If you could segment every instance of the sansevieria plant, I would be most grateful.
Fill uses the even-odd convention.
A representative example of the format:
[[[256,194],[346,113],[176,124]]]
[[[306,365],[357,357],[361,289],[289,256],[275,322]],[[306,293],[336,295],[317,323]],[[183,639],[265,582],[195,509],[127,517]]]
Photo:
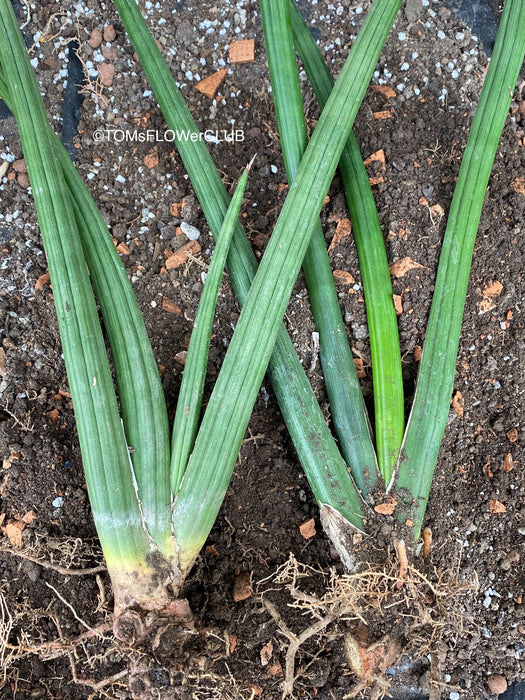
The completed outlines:
[[[114,587],[116,616],[136,607],[178,614],[180,589],[208,535],[222,503],[261,382],[267,369],[295,446],[321,509],[322,522],[348,567],[352,561],[348,532],[370,530],[370,507],[379,488],[395,494],[397,518],[414,539],[419,535],[448,410],[471,257],[485,189],[525,49],[525,1],[507,0],[494,53],[472,127],[449,216],[414,403],[405,428],[398,338],[386,255],[371,194],[351,128],[401,0],[375,0],[334,86],[296,9],[284,0],[264,0],[261,4],[276,108],[289,182],[289,192],[259,268],[238,220],[247,173],[242,174],[232,203],[203,141],[179,141],[177,146],[216,242],[192,337],[171,438],[156,362],[125,271],[97,208],[50,127],[9,0],[0,0],[0,93],[17,120],[47,257],[93,515]],[[334,291],[318,215],[338,164],[346,189],[362,270],[372,346],[376,435],[372,436]],[[321,354],[339,445],[334,440],[281,321],[301,265],[305,270],[321,340]],[[177,132],[198,130],[134,0],[115,0],[115,4],[170,128]],[[204,415],[199,419],[208,345],[217,295],[225,259],[242,311]],[[306,141],[293,48],[294,40],[323,109],[308,145]],[[115,392],[95,300],[100,307],[116,370]]]
[[[401,0],[378,0],[369,14],[302,161],[270,243],[257,272],[237,219],[247,175],[243,175],[231,204],[205,146],[200,142],[179,142],[180,152],[217,242],[201,302],[188,355],[171,444],[165,406],[154,357],[127,277],[101,216],[50,127],[10,2],[0,0],[0,93],[17,120],[45,248],[93,514],[114,588],[116,618],[136,607],[177,614],[186,612],[178,601],[180,589],[211,528],[224,497],[253,405],[272,354],[270,372],[291,431],[296,437],[302,459],[321,471],[333,468],[335,478],[328,484],[319,478],[318,498],[337,502],[346,517],[361,520],[364,506],[356,490],[349,496],[337,483],[348,479],[346,464],[339,454],[281,322],[321,205],[380,52]],[[119,0],[116,5],[171,128],[195,130],[191,117],[134,0]],[[212,318],[223,265],[230,244],[228,269],[244,306],[199,428],[198,419]],[[117,400],[95,302],[97,296],[116,369]]]
[[[371,189],[355,138],[350,135],[338,164],[347,199],[360,264],[370,336],[375,412],[375,442],[378,468],[370,467],[370,460],[362,458],[355,446],[368,437],[366,428],[352,444],[338,425],[345,422],[333,420],[342,452],[351,470],[352,480],[346,483],[349,500],[357,489],[366,500],[374,488],[377,500],[391,495],[402,534],[412,541],[419,539],[450,405],[461,327],[473,251],[483,203],[492,165],[525,52],[525,1],[506,0],[495,45],[463,157],[445,231],[414,399],[405,425],[400,350],[387,258]],[[261,0],[263,23],[276,113],[289,182],[293,180],[305,146],[305,128],[295,54],[297,50],[321,108],[326,104],[334,83],[318,48],[292,0]],[[336,298],[328,280],[328,268],[321,244],[314,254],[313,249],[305,258],[304,267],[315,320],[320,332],[321,358],[333,415],[353,416],[354,411],[364,411],[363,402],[356,398],[351,406],[338,387],[344,383],[345,373],[333,370],[346,352],[345,366],[351,365],[351,357],[343,342],[336,352],[331,336],[338,334],[339,320],[329,323],[326,309],[335,306]],[[348,518],[335,502],[319,500],[323,522],[346,565],[352,567],[352,531],[363,526],[363,514]],[[303,464],[315,492],[319,474]],[[352,425],[367,425],[362,417]]]

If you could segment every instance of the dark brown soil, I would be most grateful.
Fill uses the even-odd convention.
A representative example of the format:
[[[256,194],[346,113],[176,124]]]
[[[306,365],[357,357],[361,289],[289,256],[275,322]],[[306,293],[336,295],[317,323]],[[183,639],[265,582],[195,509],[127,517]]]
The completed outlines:
[[[318,510],[289,439],[268,382],[261,390],[225,503],[184,591],[203,630],[177,658],[168,643],[154,650],[125,648],[111,637],[111,592],[91,517],[49,285],[30,190],[12,164],[2,178],[0,311],[3,329],[0,356],[1,513],[0,604],[1,698],[280,698],[290,640],[322,617],[328,622],[322,632],[306,640],[296,653],[295,698],[353,698],[359,684],[343,658],[343,632],[350,630],[370,643],[389,631],[408,654],[386,675],[393,688],[407,684],[435,698],[490,698],[489,677],[498,673],[509,683],[525,676],[524,584],[525,486],[523,475],[523,223],[525,212],[525,96],[518,91],[505,129],[488,190],[474,258],[450,416],[426,516],[434,541],[432,566],[425,568],[417,557],[407,587],[395,588],[395,563],[386,528],[363,555],[372,571],[350,585],[319,524]],[[114,9],[95,0],[44,3],[31,16],[26,31],[46,35],[32,51],[50,117],[59,131],[68,38],[80,36],[83,62],[98,60],[87,43],[92,31],[113,24],[117,37],[101,47],[116,70],[112,87],[97,87],[84,101],[78,139],[78,165],[122,250],[161,369],[168,406],[173,411],[191,328],[213,242],[173,145],[164,141],[125,143],[113,137],[97,142],[92,135],[97,129],[165,130],[165,124]],[[393,87],[395,98],[369,89],[355,126],[364,159],[383,149],[385,162],[373,161],[369,174],[383,179],[374,188],[390,262],[409,257],[421,266],[392,281],[403,307],[399,322],[407,397],[412,395],[448,207],[487,62],[468,30],[435,2],[424,7],[408,2],[391,35],[372,82]],[[232,183],[256,153],[243,214],[247,233],[259,255],[271,231],[286,191],[264,53],[259,9],[250,2],[217,6],[206,0],[193,9],[183,3],[161,9],[148,3],[148,18],[201,129],[242,130],[244,140],[209,145],[225,183]],[[368,335],[358,265],[351,235],[330,249],[334,268],[351,274],[355,282],[338,286],[352,347],[366,370],[362,389],[371,401]],[[336,73],[369,3],[335,3],[342,13],[323,2],[305,9]],[[239,310],[226,277],[219,300],[209,364],[209,391],[219,368]],[[305,367],[312,365],[312,324],[305,285],[299,278],[287,314],[288,328]],[[177,229],[183,220],[199,228],[201,250],[176,270],[165,271],[166,256],[188,241]],[[348,214],[337,178],[322,216],[327,243]],[[226,45],[241,38],[255,38],[255,62],[229,65]],[[23,158],[14,123],[4,120],[0,162]],[[214,102],[195,89],[195,83],[223,66],[231,67]],[[319,365],[309,373],[322,405],[327,408]],[[298,527],[314,517],[317,535],[305,540]],[[306,89],[307,114],[312,126],[318,114]],[[385,686],[371,683],[361,696],[373,698]],[[14,541],[19,521],[26,521],[21,549]],[[243,584],[251,583],[251,596],[236,601]],[[363,632],[362,614],[370,627]]]

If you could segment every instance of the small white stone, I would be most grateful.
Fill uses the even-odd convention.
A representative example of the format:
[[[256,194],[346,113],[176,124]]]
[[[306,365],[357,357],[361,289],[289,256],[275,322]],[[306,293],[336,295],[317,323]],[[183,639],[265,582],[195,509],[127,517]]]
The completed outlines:
[[[187,237],[190,240],[198,240],[201,234],[199,229],[192,225],[184,221],[180,225],[182,231]]]

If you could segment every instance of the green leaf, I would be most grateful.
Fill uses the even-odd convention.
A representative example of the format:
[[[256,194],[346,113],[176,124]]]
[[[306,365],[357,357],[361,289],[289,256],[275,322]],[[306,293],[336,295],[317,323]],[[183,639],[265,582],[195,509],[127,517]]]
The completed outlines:
[[[525,2],[521,0],[506,0],[494,49],[480,97],[463,157],[451,206],[439,262],[433,298],[413,404],[401,453],[398,472],[393,487],[399,503],[397,513],[401,522],[410,522],[414,538],[419,537],[441,443],[446,426],[452,393],[456,361],[473,251],[485,194],[498,144],[508,112],[512,95],[525,54]]]
[[[302,464],[331,474],[329,480],[319,478],[314,490],[319,501],[337,503],[338,510],[349,520],[356,511],[361,522],[362,503],[350,503],[341,485],[348,481],[347,467],[333,438],[294,348],[283,325],[281,323],[268,371],[277,399]],[[197,133],[199,129],[192,118],[169,70],[144,21],[136,4],[131,0],[115,0],[120,16],[140,59],[170,129]],[[179,141],[176,145],[189,175],[213,235],[217,238],[227,207],[229,197],[204,143]],[[246,236],[238,223],[235,230],[227,262],[229,276],[240,303],[244,303],[257,268],[257,264]],[[205,536],[211,525],[205,524],[199,536]],[[214,506],[217,510],[222,496],[214,496]],[[205,469],[216,469],[213,458]]]
[[[346,194],[360,265],[370,338],[373,380],[376,446],[379,468],[386,484],[390,481],[397,461],[404,432],[404,394],[397,318],[393,302],[393,292],[385,247],[373,195],[355,136],[351,133],[343,151],[339,165],[339,169]],[[320,107],[324,107],[333,87],[333,80],[316,44],[294,3],[290,2],[291,17],[295,43]],[[340,435],[341,447],[344,454],[345,442]]]
[[[173,494],[177,493],[192,450],[197,432],[206,372],[212,328],[218,294],[227,255],[240,210],[248,178],[249,166],[243,172],[227,211],[210,264],[194,324],[186,360],[184,372],[178,399],[173,429],[171,465],[171,479]]]
[[[214,522],[226,490],[253,406],[277,337],[278,329],[309,242],[313,224],[318,216],[329,185],[388,32],[400,5],[400,0],[376,0],[365,21],[308,145],[246,300],[209,402],[181,488],[174,506],[174,533],[181,550],[181,561],[184,568],[191,566]],[[354,519],[362,518],[362,506],[356,497]],[[207,467],[214,464],[214,470],[211,476]],[[223,420],[216,422],[220,411]]]
[[[315,325],[319,332],[321,360],[329,398],[335,431],[339,439],[341,451],[351,469],[353,480],[365,498],[373,491],[378,475],[375,455],[367,413],[342,317],[330,263],[320,222],[316,220],[309,248],[306,252],[303,264]],[[288,0],[262,0],[261,9],[273,98],[288,181],[292,182],[297,172],[306,144],[306,128],[294,49],[292,41]],[[303,467],[310,481],[316,483],[330,476],[319,467],[307,464]],[[346,479],[345,491],[356,489],[351,479]]]
[[[19,127],[20,137],[34,197],[48,263],[68,379],[73,401],[86,478],[95,522],[114,586],[117,607],[125,594],[129,583],[133,583],[137,576],[145,576],[151,584],[152,570],[147,558],[155,548],[145,527],[135,490],[127,446],[120,418],[110,369],[90,280],[68,188],[56,160],[56,141],[50,130],[42,101],[12,7],[8,0],[0,0],[0,64],[3,88]],[[153,592],[148,582],[149,595]]]

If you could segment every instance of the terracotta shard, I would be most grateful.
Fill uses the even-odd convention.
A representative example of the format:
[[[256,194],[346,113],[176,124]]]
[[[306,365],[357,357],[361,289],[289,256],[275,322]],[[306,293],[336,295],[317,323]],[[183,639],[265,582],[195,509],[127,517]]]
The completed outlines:
[[[482,293],[484,297],[492,298],[500,295],[503,290],[503,284],[497,280],[493,282],[488,284],[483,288]]]
[[[10,519],[5,526],[1,527],[2,532],[6,535],[9,541],[12,546],[18,548],[22,548],[23,544],[22,533],[26,527],[26,523],[21,520],[16,520]]]
[[[502,470],[507,473],[513,470],[514,466],[514,461],[511,453],[506,453],[504,456]]]
[[[516,192],[520,194],[525,195],[525,178],[521,177],[517,177],[511,182],[511,186]]]
[[[347,285],[354,284],[355,280],[351,274],[346,271],[340,270],[333,270],[334,283],[337,285]]]
[[[374,507],[374,511],[382,515],[392,515],[395,511],[397,503],[394,501],[390,502],[386,502],[378,504]]]
[[[44,286],[50,285],[50,277],[49,272],[45,272],[47,273],[42,274],[37,280],[35,284],[35,292],[37,291]]]
[[[403,311],[402,296],[397,294],[393,294],[393,300],[396,313],[397,317],[398,316],[402,315]]]
[[[200,81],[195,85],[196,89],[210,99],[213,99],[218,89],[222,83],[228,71],[228,68],[223,68]]]
[[[247,599],[251,597],[252,591],[250,581],[250,572],[244,571],[239,573],[235,580],[234,584],[233,593],[233,597],[235,602],[239,602]]]
[[[229,54],[230,62],[233,64],[249,63],[254,61],[254,39],[248,39],[246,40],[231,42],[229,49]]]
[[[369,88],[374,92],[379,93],[387,99],[391,98],[396,97],[396,91],[392,87],[385,85],[370,85]]]
[[[328,249],[329,252],[341,242],[343,238],[351,234],[352,228],[351,222],[348,218],[344,218],[339,220],[336,226],[336,231]]]
[[[394,663],[400,652],[400,644],[395,640],[390,637],[386,636],[377,642],[367,647],[363,645],[351,634],[345,635],[345,655],[349,666],[352,672],[361,680],[368,678],[378,671],[384,672]]]
[[[364,366],[364,362],[362,358],[354,358],[354,364],[356,368],[358,378],[363,378],[367,376],[366,371]]]
[[[383,120],[393,118],[394,116],[393,112],[389,110],[381,110],[373,113],[374,118],[377,120]]]
[[[181,309],[180,306],[173,301],[165,297],[162,299],[161,308],[165,311],[177,315],[183,314]]]
[[[260,652],[261,666],[267,666],[272,657],[273,653],[273,645],[271,640],[262,647]]]
[[[301,534],[304,539],[309,539],[315,536],[316,534],[315,521],[313,517],[302,524],[299,528]]]
[[[184,245],[166,259],[165,267],[169,270],[178,268],[183,264],[188,261],[190,255],[196,255],[200,252],[201,248],[200,244],[195,241],[191,241]]]
[[[459,418],[463,417],[464,411],[464,398],[461,392],[458,389],[454,395],[452,402],[452,406],[456,414]]]
[[[419,268],[423,268],[424,266],[409,257],[405,257],[400,260],[394,263],[390,267],[390,274],[395,278],[402,277],[407,274],[411,270]]]
[[[363,162],[365,166],[367,166],[374,162],[379,162],[384,165],[385,163],[385,156],[384,149],[380,149],[373,153]]]
[[[504,504],[498,500],[496,499],[490,499],[489,502],[489,511],[494,514],[505,513],[507,510]]]
[[[144,163],[149,170],[155,167],[159,162],[158,152],[154,149],[149,151],[144,158]]]
[[[483,288],[482,293],[483,298],[479,304],[479,313],[481,314],[491,310],[496,306],[496,298],[503,292],[503,285],[497,280],[488,284]]]

